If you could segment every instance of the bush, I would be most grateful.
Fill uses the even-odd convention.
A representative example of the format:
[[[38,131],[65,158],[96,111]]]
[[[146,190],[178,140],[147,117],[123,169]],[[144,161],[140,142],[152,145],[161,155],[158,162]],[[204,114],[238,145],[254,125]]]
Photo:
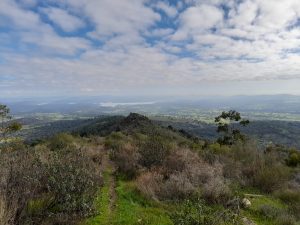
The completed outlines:
[[[225,145],[221,145],[218,143],[214,143],[208,146],[208,147],[210,150],[211,151],[215,154],[219,154],[217,155],[224,154],[228,154],[230,151],[230,147],[229,147]]]
[[[175,174],[171,174],[169,178],[160,184],[159,197],[162,199],[174,200],[183,199],[191,195],[196,192],[197,188],[194,184],[192,184],[190,179],[189,178],[186,173],[173,173]]]
[[[168,155],[170,151],[170,144],[165,142],[161,137],[157,136],[151,136],[149,139],[140,145],[139,152],[141,156],[140,160],[141,164],[142,165],[148,168],[152,168],[150,167],[155,166],[161,165]]]
[[[71,152],[65,155],[53,155],[47,170],[48,175],[47,184],[48,191],[54,195],[53,206],[54,213],[78,214],[82,216],[88,215],[93,212],[93,199],[100,184],[100,180],[89,160],[83,153],[79,151],[77,152]]]
[[[203,197],[207,200],[206,201],[210,203],[210,204],[215,203],[220,203],[224,204],[228,202],[228,201],[232,196],[232,194],[229,188],[229,187],[224,180],[223,177],[213,177],[215,178],[211,178],[204,186],[202,190]]]
[[[118,150],[115,150],[111,152],[110,156],[117,166],[119,172],[127,176],[127,178],[131,179],[137,176],[140,167],[139,163],[140,157],[140,155],[134,146],[133,146],[128,143]]]
[[[292,167],[296,167],[296,166],[300,165],[300,151],[296,150],[297,149],[293,149],[289,151],[289,155],[287,159],[286,160],[287,165]]]
[[[279,165],[265,166],[259,170],[258,171],[254,176],[254,186],[265,192],[270,193],[274,191],[279,189],[285,185],[289,178],[290,173],[288,169],[284,166],[277,164]]]
[[[50,216],[54,217],[67,218],[74,215],[81,216],[89,214],[93,211],[93,198],[100,184],[99,171],[95,169],[96,164],[99,168],[99,163],[93,161],[93,157],[88,155],[86,151],[77,149],[77,151],[51,151],[44,145],[38,145],[34,148],[28,149],[22,149],[0,154],[0,224],[10,225],[21,224],[40,224],[45,218]]]
[[[0,224],[11,225],[19,224],[25,216],[24,214],[28,201],[36,195],[41,189],[41,185],[40,180],[42,179],[44,170],[42,165],[37,159],[33,151],[27,150],[21,150],[8,153],[4,153],[0,154]]]
[[[137,188],[142,194],[148,198],[153,199],[157,201],[159,200],[158,194],[160,191],[161,185],[163,182],[163,177],[161,174],[154,172],[147,172],[142,174],[137,178],[136,182]]]
[[[49,148],[54,151],[56,150],[69,149],[75,147],[74,143],[74,139],[72,135],[65,133],[60,133],[62,134],[58,134],[51,138],[49,142]]]
[[[125,143],[126,137],[123,133],[119,132],[113,132],[105,138],[105,142],[104,143],[106,148],[113,150],[118,150],[122,148],[122,147]]]
[[[222,176],[222,165],[220,164],[211,165],[203,161],[198,154],[188,149],[174,149],[170,155],[165,160],[160,167],[153,167],[151,171],[145,174],[142,174],[137,180],[138,186],[141,192],[147,196],[156,199],[166,199],[170,200],[183,199],[194,194],[201,189],[205,198],[212,203],[224,203],[231,195],[227,184]]]

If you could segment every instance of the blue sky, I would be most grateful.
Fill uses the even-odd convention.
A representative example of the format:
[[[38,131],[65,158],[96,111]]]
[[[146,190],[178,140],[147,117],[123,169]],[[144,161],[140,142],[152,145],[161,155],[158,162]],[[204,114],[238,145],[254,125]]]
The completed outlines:
[[[159,0],[0,0],[0,96],[14,96],[101,95],[190,95],[287,94],[300,94],[300,0]]]

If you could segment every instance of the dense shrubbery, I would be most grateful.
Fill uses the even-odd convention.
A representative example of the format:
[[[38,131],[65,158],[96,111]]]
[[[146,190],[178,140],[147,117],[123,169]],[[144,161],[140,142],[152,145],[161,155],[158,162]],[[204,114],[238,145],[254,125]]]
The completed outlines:
[[[43,218],[51,216],[52,220],[51,224],[55,224],[56,218],[68,217],[74,215],[81,216],[89,214],[93,212],[93,198],[100,184],[100,176],[93,166],[95,162],[83,150],[70,146],[75,146],[73,137],[65,134],[57,136],[50,140],[49,144],[39,145],[33,148],[25,149],[21,149],[0,154],[0,170],[1,174],[0,187],[0,224],[10,225],[27,224],[42,224]],[[51,150],[47,147],[51,147]]]
[[[139,152],[141,156],[140,160],[142,165],[148,168],[150,168],[153,166],[157,166],[162,164],[170,152],[170,144],[168,143],[162,138],[158,136],[152,136],[144,142],[140,144],[139,151]]]
[[[16,151],[8,153],[2,153],[0,156],[0,171],[1,175],[0,186],[0,224],[11,225],[20,224],[21,221],[24,215],[24,211],[29,200],[39,192],[41,188],[41,180],[44,172],[35,156],[28,150],[24,150],[22,151]]]
[[[47,182],[47,187],[48,191],[54,196],[52,204],[55,206],[53,211],[61,213],[74,214],[86,215],[91,213],[93,209],[93,199],[98,186],[99,186],[99,177],[96,175],[93,167],[91,167],[91,162],[82,152],[78,151],[79,152],[73,152],[69,154],[63,155],[54,155],[51,160],[46,172],[48,177]],[[63,159],[59,158],[63,156]]]
[[[57,134],[50,139],[48,145],[50,149],[54,151],[59,150],[65,150],[70,149],[75,147],[74,144],[74,139],[72,135],[65,133],[60,133],[62,134]]]
[[[113,132],[105,138],[105,143],[104,143],[106,148],[110,149],[115,151],[120,149],[126,142],[125,142],[126,140],[124,134],[123,134],[120,132]]]
[[[201,159],[198,154],[186,149],[174,149],[170,155],[165,160],[163,164],[159,167],[154,168],[150,171],[141,175],[137,180],[138,189],[148,196],[157,199],[182,199],[196,192],[202,192],[203,197],[209,201],[213,202],[222,203],[229,199],[231,194],[225,180],[222,176],[222,168],[221,164],[212,166],[202,160]]]
[[[282,165],[274,165],[270,166],[264,166],[258,170],[256,174],[254,174],[254,176],[253,185],[263,191],[269,193],[274,192],[274,191],[279,189],[285,185],[289,178],[289,174],[290,174],[288,169]]]
[[[132,178],[136,177],[139,172],[140,167],[141,167],[139,163],[140,159],[140,155],[135,146],[134,146],[129,143],[127,143],[122,146],[122,148],[118,146],[118,150],[115,150],[111,151],[110,155],[111,159],[115,162],[118,167],[118,171],[126,176],[131,179]]]

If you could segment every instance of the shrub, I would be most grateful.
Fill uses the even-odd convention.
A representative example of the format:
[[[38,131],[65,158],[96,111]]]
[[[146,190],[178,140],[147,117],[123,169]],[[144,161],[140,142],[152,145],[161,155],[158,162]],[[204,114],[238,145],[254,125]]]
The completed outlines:
[[[19,224],[24,216],[25,209],[28,202],[31,198],[41,190],[41,185],[40,181],[42,177],[44,172],[43,167],[40,163],[35,157],[34,152],[27,150],[14,151],[16,152],[4,153],[0,154],[0,173],[1,177],[0,182],[0,224],[11,225]]]
[[[229,187],[224,180],[223,177],[215,177],[213,178],[212,178],[203,186],[202,191],[203,196],[206,200],[208,202],[211,204],[214,203],[220,203],[225,204],[232,196],[232,194],[229,188]]]
[[[163,140],[161,137],[157,136],[151,136],[149,139],[140,145],[139,152],[141,156],[140,160],[141,164],[142,165],[148,168],[150,168],[153,166],[161,165],[165,159],[168,155],[170,150],[170,144]]]
[[[106,148],[113,150],[118,150],[122,148],[122,147],[125,143],[126,137],[123,133],[119,132],[113,132],[105,138],[105,142],[104,143]]]
[[[118,150],[112,151],[110,157],[111,155],[111,158],[116,164],[118,168],[119,172],[120,172],[125,175],[130,179],[135,178],[138,173],[138,171],[140,167],[139,162],[140,158],[140,154],[138,152],[135,147],[128,143]]]
[[[289,155],[287,159],[286,160],[287,165],[292,167],[296,167],[296,166],[300,165],[300,151],[296,150],[297,149],[293,149],[289,151]]]
[[[225,145],[221,145],[218,143],[214,143],[208,146],[210,147],[208,147],[210,150],[211,151],[215,154],[226,154],[230,152],[230,148],[229,147]]]
[[[191,183],[191,181],[188,176],[184,173],[174,173],[166,180],[160,184],[159,197],[162,199],[170,199],[174,200],[179,199],[183,199],[193,194],[197,189],[195,185]]]
[[[269,166],[265,166],[260,169],[254,176],[254,186],[255,186],[265,192],[270,193],[274,191],[279,189],[285,185],[289,178],[290,173],[288,169],[284,166],[283,166],[279,164],[277,165]]]
[[[178,199],[182,199],[192,195],[202,188],[203,194],[207,200],[213,203],[217,202],[219,203],[224,201],[230,197],[230,193],[226,183],[222,176],[222,165],[220,164],[211,165],[203,161],[198,154],[188,149],[174,149],[170,155],[168,156],[160,167],[153,167],[151,171],[139,177],[137,181],[140,191],[146,195],[156,199],[170,199],[174,200]]]
[[[72,135],[65,133],[60,133],[62,134],[58,134],[51,138],[49,142],[49,148],[54,151],[56,150],[69,149],[75,147],[74,143],[74,139]]]
[[[54,195],[53,206],[54,204],[54,213],[64,213],[71,214],[87,215],[93,212],[93,199],[98,188],[100,180],[95,171],[91,163],[87,157],[79,151],[80,152],[71,152],[65,155],[53,155],[47,169],[48,177],[47,181],[47,185],[48,191]]]
[[[160,191],[161,185],[163,182],[163,177],[161,174],[154,172],[147,172],[142,174],[141,174],[136,181],[137,188],[142,194],[148,198],[156,200],[158,200],[158,194]]]

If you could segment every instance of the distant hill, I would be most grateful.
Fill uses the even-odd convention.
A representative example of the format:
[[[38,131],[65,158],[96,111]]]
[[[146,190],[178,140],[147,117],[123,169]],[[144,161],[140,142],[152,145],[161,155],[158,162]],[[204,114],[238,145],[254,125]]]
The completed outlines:
[[[156,131],[160,125],[167,128],[170,125],[177,130],[181,130],[189,135],[192,135],[202,139],[215,140],[218,136],[215,125],[213,124],[186,119],[182,120],[172,117],[162,120],[158,117],[153,117],[153,122],[146,117],[136,113],[130,113],[129,116],[101,116],[89,119],[82,119],[51,121],[38,119],[29,117],[17,120],[24,125],[28,125],[22,131],[17,134],[28,141],[47,138],[61,132],[74,132],[82,136],[93,135],[97,135],[104,136],[109,134],[113,131],[121,131],[125,133],[147,133]],[[258,120],[256,121],[251,121],[250,125],[245,128],[241,128],[245,134],[258,140],[260,144],[265,146],[271,143],[300,148],[300,122],[292,121]]]
[[[295,147],[300,148],[300,122],[284,121],[275,121],[271,120],[269,121],[251,121],[250,126],[240,128],[242,132],[255,139],[259,141],[260,144],[265,146],[271,143],[278,144],[291,147]],[[166,127],[170,125],[177,129],[182,129],[195,136],[210,140],[214,140],[218,138],[218,134],[216,131],[217,127],[213,124],[204,123],[204,122],[187,121],[182,122],[174,120],[168,120],[170,121],[163,120],[165,121],[157,121],[157,123],[161,125]]]

